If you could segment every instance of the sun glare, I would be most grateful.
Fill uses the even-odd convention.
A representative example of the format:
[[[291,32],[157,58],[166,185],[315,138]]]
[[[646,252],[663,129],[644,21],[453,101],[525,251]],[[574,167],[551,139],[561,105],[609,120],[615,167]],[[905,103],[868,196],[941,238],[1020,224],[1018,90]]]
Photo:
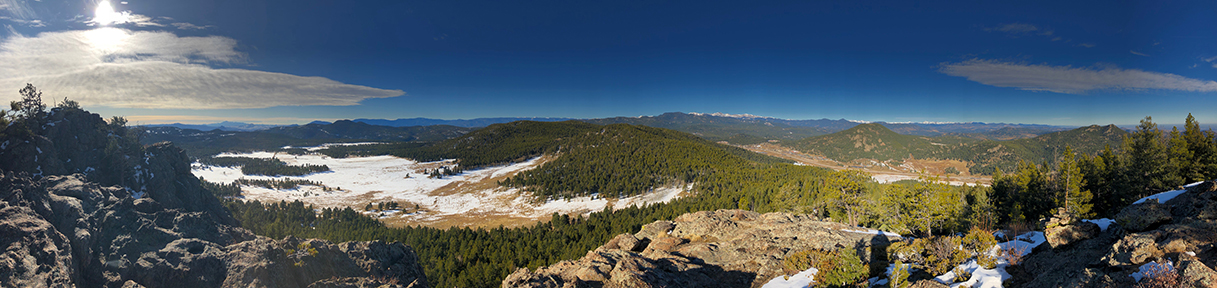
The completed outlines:
[[[92,22],[103,26],[112,24],[129,22],[130,18],[129,12],[117,12],[108,0],[104,0],[99,3],[95,10],[95,16]]]
[[[96,50],[103,53],[112,53],[119,50],[124,42],[130,35],[126,30],[109,27],[104,27],[84,32],[85,38],[90,46]]]

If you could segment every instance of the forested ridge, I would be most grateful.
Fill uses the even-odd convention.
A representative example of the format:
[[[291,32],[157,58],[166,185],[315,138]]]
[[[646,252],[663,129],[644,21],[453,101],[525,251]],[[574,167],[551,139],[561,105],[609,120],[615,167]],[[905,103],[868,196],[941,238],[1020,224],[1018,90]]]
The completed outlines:
[[[1055,161],[1053,157],[1062,152],[1067,145],[1080,154],[1093,154],[1110,145],[1119,145],[1127,132],[1113,125],[1104,126],[1092,125],[1071,130],[1048,133],[1031,138],[1008,140],[981,140],[961,134],[951,134],[933,137],[899,134],[878,123],[862,124],[840,132],[805,139],[792,144],[783,144],[799,150],[820,155],[839,161],[851,161],[859,159],[873,159],[878,161],[901,160],[906,158],[956,160],[967,162],[970,174],[992,174],[998,167],[1007,171],[1014,169],[1020,160],[1035,162]]]
[[[386,154],[423,161],[434,161],[444,159],[456,159],[461,170],[519,162],[546,154],[556,155],[554,159],[535,169],[524,171],[500,184],[513,187],[528,187],[535,195],[543,198],[580,196],[598,193],[616,197],[632,196],[658,187],[679,183],[695,183],[716,172],[762,163],[790,163],[786,160],[752,153],[739,148],[713,143],[690,134],[666,129],[624,124],[597,125],[575,121],[551,122],[519,121],[510,123],[492,125],[460,137],[428,145],[409,143],[339,147],[327,149],[321,152],[334,157],[378,155]]]

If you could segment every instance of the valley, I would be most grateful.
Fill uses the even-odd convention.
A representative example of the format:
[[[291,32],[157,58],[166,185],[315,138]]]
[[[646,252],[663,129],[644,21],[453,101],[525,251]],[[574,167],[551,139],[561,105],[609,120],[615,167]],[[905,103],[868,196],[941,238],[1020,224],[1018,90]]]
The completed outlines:
[[[796,165],[803,165],[827,168],[835,170],[859,170],[870,174],[873,180],[879,183],[889,183],[906,180],[917,180],[923,171],[927,174],[941,177],[943,181],[955,186],[980,184],[986,186],[991,185],[991,177],[986,175],[974,175],[967,172],[967,163],[956,160],[927,160],[910,158],[899,160],[892,160],[881,162],[870,159],[860,159],[849,162],[839,162],[823,156],[807,154],[791,148],[771,143],[763,143],[748,145],[731,145],[757,153],[781,158],[796,161]],[[948,168],[953,168],[959,173],[948,173]]]
[[[240,179],[279,181],[311,181],[322,185],[302,184],[293,188],[282,189],[241,184],[242,200],[268,203],[300,201],[321,208],[341,208],[350,207],[378,219],[389,227],[423,226],[440,228],[457,227],[519,227],[550,217],[553,213],[582,215],[606,209],[668,202],[688,192],[692,186],[661,187],[649,193],[618,199],[601,197],[597,195],[541,200],[518,188],[501,187],[499,183],[523,171],[535,168],[553,160],[554,156],[540,156],[525,161],[464,171],[455,175],[436,177],[426,172],[457,165],[453,159],[422,162],[385,155],[377,156],[336,158],[318,153],[298,155],[268,152],[222,153],[214,157],[274,158],[291,166],[326,165],[331,171],[295,176],[245,175],[239,167],[222,167],[193,163],[191,173],[204,180],[219,183],[231,183]],[[364,209],[381,203],[397,203],[398,209]],[[316,152],[331,147],[352,145],[323,144],[315,147],[305,147],[306,151]]]

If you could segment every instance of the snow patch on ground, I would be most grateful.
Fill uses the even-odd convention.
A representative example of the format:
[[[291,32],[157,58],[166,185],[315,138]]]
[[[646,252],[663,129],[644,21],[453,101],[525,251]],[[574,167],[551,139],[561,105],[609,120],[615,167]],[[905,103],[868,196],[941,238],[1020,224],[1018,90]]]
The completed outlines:
[[[692,184],[689,184],[683,187],[663,187],[655,189],[648,193],[619,199],[616,203],[613,204],[613,210],[619,210],[633,206],[637,206],[641,207],[649,204],[662,203],[667,203],[677,198],[683,192],[688,191],[692,191]]]
[[[867,234],[871,234],[882,235],[892,237],[903,237],[900,235],[895,233],[877,230],[875,229],[868,229],[864,230],[841,230],[845,232],[850,232]]]
[[[878,183],[887,184],[905,180],[917,180],[920,178],[915,175],[882,174],[881,174],[872,174],[872,179]],[[977,183],[972,183],[961,181],[951,180],[942,182],[955,186],[975,186]],[[989,186],[984,184],[980,184],[983,186]]]
[[[326,191],[322,186],[302,185],[294,189],[272,189],[255,186],[242,186],[243,199],[266,202],[291,201],[298,200],[322,207],[350,207],[358,209],[369,203],[392,201],[417,204],[424,212],[404,213],[385,213],[392,216],[426,222],[464,215],[499,215],[513,217],[540,218],[556,213],[567,214],[585,214],[604,210],[610,203],[609,199],[595,196],[578,197],[537,202],[528,191],[498,186],[495,181],[544,164],[543,156],[518,163],[465,171],[459,174],[440,178],[430,178],[422,171],[457,164],[452,160],[421,162],[389,156],[334,158],[319,154],[294,155],[268,152],[222,153],[214,157],[275,158],[289,165],[327,165],[331,171],[299,176],[280,176],[246,175],[241,172],[241,167],[218,167],[194,163],[191,168],[194,175],[208,181],[220,183],[229,183],[242,178],[254,180],[305,180],[317,182],[332,190]],[[615,207],[672,201],[683,192],[691,189],[691,185],[683,187],[669,187],[657,188],[653,192],[617,200]],[[359,143],[341,143],[351,145]]]
[[[972,274],[967,281],[956,283],[952,283],[956,276],[954,270],[938,276],[934,279],[944,284],[948,284],[953,288],[965,287],[988,288],[998,288],[1003,287],[1002,282],[1012,277],[1004,268],[1010,265],[1007,260],[999,257],[996,266],[992,269],[985,269],[977,264],[975,260],[971,260],[957,267]],[[996,256],[1003,251],[1008,250],[1012,248],[1019,251],[1024,255],[1028,255],[1034,248],[1046,242],[1046,239],[1042,232],[1030,232],[1017,236],[1016,240],[997,244],[986,253]]]
[[[792,276],[788,276],[784,275],[776,277],[762,286],[762,288],[796,288],[811,287],[814,282],[814,276],[819,271],[815,268],[808,268],[810,269],[799,272]]]
[[[1107,218],[1102,218],[1100,219],[1090,220],[1088,219],[1083,221],[1097,224],[1100,227],[1101,231],[1106,231],[1110,225],[1114,223],[1115,221],[1111,219]]]
[[[1173,190],[1159,193],[1139,199],[1133,203],[1134,205],[1143,203],[1151,199],[1156,199],[1158,203],[1164,203],[1186,192],[1186,188],[1189,188],[1203,183],[1203,181],[1184,185],[1185,189],[1177,190]]]

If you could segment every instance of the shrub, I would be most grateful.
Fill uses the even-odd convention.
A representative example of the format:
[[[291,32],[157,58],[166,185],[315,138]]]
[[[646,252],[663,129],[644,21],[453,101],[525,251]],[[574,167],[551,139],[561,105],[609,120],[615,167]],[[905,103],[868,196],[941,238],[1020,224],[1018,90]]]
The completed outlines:
[[[783,265],[786,273],[791,274],[811,268],[817,268],[816,282],[831,287],[842,287],[856,284],[868,275],[868,270],[857,256],[842,252],[842,250],[828,251],[816,249],[798,252],[784,260]]]
[[[894,261],[890,276],[889,277],[889,288],[904,288],[910,286],[907,280],[910,274],[907,267],[898,259]]]
[[[1174,265],[1170,265],[1169,260],[1163,260],[1168,262],[1165,264],[1151,265],[1145,276],[1136,287],[1141,288],[1156,288],[1179,287],[1184,287],[1182,280],[1180,276],[1174,267]]]
[[[1022,247],[1027,244],[1018,244],[1018,242],[1014,242],[1009,246],[1001,252],[1001,257],[1010,265],[1016,266],[1021,264],[1024,255]]]
[[[976,257],[978,265],[986,269],[995,269],[997,260],[994,255],[987,253],[993,247],[997,244],[997,242],[991,231],[986,230],[973,227],[964,237],[962,241],[962,246],[966,252]]]

